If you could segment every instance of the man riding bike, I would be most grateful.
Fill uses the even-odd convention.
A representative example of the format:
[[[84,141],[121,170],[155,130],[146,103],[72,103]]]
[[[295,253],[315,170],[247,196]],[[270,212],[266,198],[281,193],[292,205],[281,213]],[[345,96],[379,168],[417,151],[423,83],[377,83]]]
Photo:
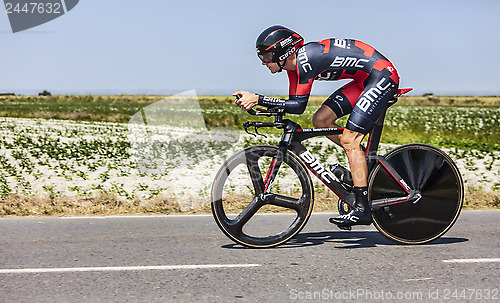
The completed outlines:
[[[271,106],[284,106],[286,113],[301,114],[305,111],[314,80],[329,80],[352,79],[351,81],[330,95],[314,115],[312,121],[316,128],[340,127],[334,122],[342,116],[350,114],[343,134],[327,136],[331,141],[343,147],[347,155],[353,181],[355,198],[355,207],[348,213],[329,220],[341,227],[349,227],[353,225],[368,225],[372,223],[371,212],[367,195],[367,180],[368,170],[365,155],[361,145],[363,139],[387,107],[387,103],[396,94],[399,84],[399,76],[391,62],[371,46],[357,40],[332,38],[305,44],[303,38],[295,32],[283,26],[277,25],[268,28],[261,33],[256,42],[257,53],[262,62],[273,74],[286,70],[289,78],[289,100],[284,100],[237,90],[233,95],[242,95],[235,103],[244,110],[248,110],[256,105]]]

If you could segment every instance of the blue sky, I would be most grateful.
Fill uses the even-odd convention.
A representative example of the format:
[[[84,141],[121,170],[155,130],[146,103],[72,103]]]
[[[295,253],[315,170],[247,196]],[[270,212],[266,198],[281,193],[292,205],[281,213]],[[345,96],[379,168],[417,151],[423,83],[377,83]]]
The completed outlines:
[[[500,1],[490,0],[462,1],[458,0],[378,1],[347,0],[343,1],[179,1],[81,0],[73,10],[53,21],[13,35],[4,9],[0,9],[0,36],[1,46],[0,91],[24,93],[46,89],[54,93],[173,93],[195,88],[199,94],[228,94],[239,89],[270,94],[286,94],[288,83],[285,73],[272,75],[261,65],[255,53],[255,40],[259,33],[270,25],[281,24],[297,31],[309,42],[331,37],[359,39],[373,46],[393,61],[401,77],[401,86],[415,88],[415,93],[456,94],[500,94],[500,38]],[[313,94],[328,94],[346,82],[318,82],[313,85]]]

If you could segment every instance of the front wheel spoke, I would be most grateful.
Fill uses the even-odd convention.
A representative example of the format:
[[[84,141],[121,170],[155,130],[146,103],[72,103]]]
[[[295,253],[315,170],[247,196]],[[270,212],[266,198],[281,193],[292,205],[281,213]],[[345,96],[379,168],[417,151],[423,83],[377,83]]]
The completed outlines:
[[[255,197],[245,208],[237,217],[232,220],[230,225],[236,230],[241,232],[241,231],[243,227],[255,214],[262,206],[262,202],[259,198]]]
[[[305,195],[298,199],[280,195],[273,194],[268,200],[267,203],[273,205],[289,209],[293,209],[299,213],[305,208],[304,203],[307,198]]]

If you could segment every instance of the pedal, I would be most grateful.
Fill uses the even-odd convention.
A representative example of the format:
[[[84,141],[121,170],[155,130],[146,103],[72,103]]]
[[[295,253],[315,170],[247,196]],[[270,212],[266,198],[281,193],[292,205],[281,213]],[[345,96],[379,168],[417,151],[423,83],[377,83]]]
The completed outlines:
[[[352,227],[350,226],[345,227],[337,226],[339,229],[344,230],[351,231],[352,229]]]

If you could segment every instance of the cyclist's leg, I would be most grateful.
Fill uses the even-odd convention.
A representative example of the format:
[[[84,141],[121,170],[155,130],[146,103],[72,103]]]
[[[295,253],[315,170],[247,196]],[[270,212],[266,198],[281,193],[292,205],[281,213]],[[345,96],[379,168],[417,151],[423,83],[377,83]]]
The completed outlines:
[[[323,104],[314,115],[312,120],[313,124],[316,128],[341,127],[334,122],[339,118],[347,114],[351,113],[354,105],[362,91],[358,83],[354,81],[351,81],[330,95],[328,99]],[[340,135],[326,136],[333,142],[340,146]]]
[[[348,158],[350,168],[354,186],[361,187],[367,186],[367,182],[368,172],[367,165],[365,157],[364,152],[361,147],[361,143],[366,134],[350,130],[346,128],[343,133],[341,139],[341,145],[344,149]]]
[[[349,161],[354,186],[362,187],[367,186],[367,181],[368,171],[365,156],[360,144],[365,135],[369,132],[384,111],[386,110],[388,102],[394,95],[397,91],[399,83],[399,78],[395,69],[389,61],[381,60],[384,65],[380,70],[374,69],[363,83],[364,87],[363,92],[357,101],[347,122],[345,131],[342,135],[341,143],[346,151]]]
[[[360,145],[363,138],[371,129],[382,113],[386,110],[388,101],[393,97],[397,90],[399,81],[397,73],[390,62],[386,61],[389,64],[381,70],[374,70],[364,82],[364,89],[355,106],[349,118],[344,132],[341,138],[341,145],[345,149],[349,162],[354,186],[355,200],[356,198],[355,208],[348,214],[329,220],[341,227],[346,227],[358,224],[371,224],[371,218],[367,194],[367,180],[368,170],[364,153]]]
[[[341,143],[347,155],[354,185],[353,190],[355,197],[355,201],[354,208],[346,214],[330,219],[330,222],[336,224],[342,228],[349,228],[353,225],[368,225],[372,223],[372,218],[368,198],[368,190],[367,183],[368,169],[364,153],[361,147],[361,142],[365,136],[365,134],[355,131],[350,130],[346,128],[343,133],[341,139]]]
[[[347,122],[346,129],[366,135],[369,132],[381,115],[387,108],[388,101],[392,98],[397,91],[398,87],[398,81],[394,81],[391,76],[391,74],[386,68],[382,71],[378,71],[372,72],[368,78],[364,82],[364,88],[361,95],[357,101]]]

